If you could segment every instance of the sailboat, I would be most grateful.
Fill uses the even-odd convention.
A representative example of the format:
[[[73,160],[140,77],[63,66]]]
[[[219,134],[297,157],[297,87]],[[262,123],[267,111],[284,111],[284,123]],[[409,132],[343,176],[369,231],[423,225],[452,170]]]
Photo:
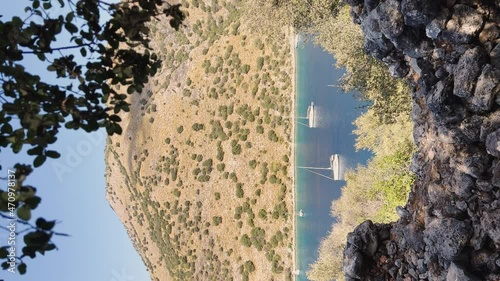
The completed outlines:
[[[336,181],[336,180],[340,180],[340,159],[339,154],[334,154],[330,156],[330,167],[314,167],[298,166],[298,168],[301,168],[309,171],[320,176]],[[323,174],[313,171],[316,170],[331,170],[332,172],[332,177],[327,176]]]
[[[308,123],[306,124],[299,122],[299,124],[306,126],[307,126],[310,128],[315,128],[316,126],[316,108],[314,102],[310,102],[312,103],[308,106],[306,116],[304,117],[297,117],[297,119],[308,119]]]
[[[311,105],[308,107],[307,112],[308,123],[310,128],[314,128],[316,126],[315,113],[315,107],[314,102],[311,102]]]

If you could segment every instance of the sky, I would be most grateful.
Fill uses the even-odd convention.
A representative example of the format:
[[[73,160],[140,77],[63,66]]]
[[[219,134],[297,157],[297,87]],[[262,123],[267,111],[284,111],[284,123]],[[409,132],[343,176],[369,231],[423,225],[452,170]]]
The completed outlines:
[[[104,154],[106,133],[102,130],[91,134],[80,131],[61,130],[58,136],[58,141],[50,148],[61,153],[60,159],[48,159],[44,166],[35,169],[25,182],[38,188],[37,193],[43,200],[33,213],[32,224],[38,216],[50,220],[58,220],[54,230],[71,235],[67,237],[56,236],[52,240],[58,248],[34,259],[26,258],[27,272],[24,276],[0,270],[0,280],[11,281],[69,281],[143,281],[150,280],[144,264],[133,247],[124,227],[105,199],[105,171]],[[7,177],[7,168],[16,163],[32,163],[33,159],[24,153],[13,154],[7,149],[2,148],[0,155],[0,164],[3,168],[0,172],[0,177]],[[2,1],[2,20],[7,20],[13,15],[24,15],[23,9],[30,2],[26,0],[18,1]],[[6,245],[8,233],[0,229],[0,245]],[[40,68],[32,58],[25,66],[35,69]],[[6,224],[7,221],[0,219],[0,223]],[[17,239],[22,241],[22,235]]]

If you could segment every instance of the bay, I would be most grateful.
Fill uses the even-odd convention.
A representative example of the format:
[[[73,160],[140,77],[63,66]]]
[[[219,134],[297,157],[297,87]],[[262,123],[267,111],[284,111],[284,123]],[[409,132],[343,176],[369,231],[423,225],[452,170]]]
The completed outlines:
[[[330,214],[331,201],[340,196],[341,188],[346,184],[342,176],[347,169],[353,169],[359,164],[365,164],[371,155],[368,151],[356,151],[354,147],[355,137],[352,132],[355,128],[353,122],[363,111],[364,103],[358,100],[353,93],[345,93],[338,86],[345,70],[336,68],[334,56],[315,45],[310,41],[301,42],[296,50],[296,105],[295,114],[297,123],[295,133],[295,188],[296,202],[295,207],[296,221],[296,269],[301,270],[295,280],[308,280],[305,273],[309,267],[317,258],[317,252],[320,242],[329,232],[334,219]],[[340,180],[334,181],[317,174],[320,173],[328,177],[332,177],[332,170],[307,170],[299,167],[305,166],[312,167],[330,167],[329,159],[331,154],[340,154]],[[316,123],[314,128],[308,128],[308,120],[299,117],[306,117],[308,108],[314,101],[314,116]]]

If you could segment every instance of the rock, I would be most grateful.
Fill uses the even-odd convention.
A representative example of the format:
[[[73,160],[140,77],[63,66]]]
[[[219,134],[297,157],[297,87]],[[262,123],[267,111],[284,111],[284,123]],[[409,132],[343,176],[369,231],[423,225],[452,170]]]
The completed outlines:
[[[446,78],[449,74],[446,69],[445,67],[440,67],[434,74],[434,75],[438,80],[442,80]]]
[[[376,227],[369,219],[356,227],[354,231],[361,239],[363,243],[360,249],[363,253],[369,256],[374,256],[378,248],[378,236]]]
[[[454,4],[455,6],[456,0],[445,0],[443,1],[442,1],[444,5],[448,8],[451,8]]]
[[[476,84],[476,80],[481,73],[482,67],[486,60],[484,53],[480,47],[476,47],[473,49],[468,50],[461,56],[454,73],[454,89],[453,93],[457,96],[463,98],[469,98],[473,93],[474,88]]]
[[[449,267],[448,272],[446,276],[446,281],[477,281],[481,280],[469,273],[461,266],[457,265],[456,263],[452,262]]]
[[[486,148],[488,153],[496,157],[500,157],[500,129],[499,129],[494,132],[490,133],[486,138]]]
[[[456,169],[452,177],[451,183],[452,191],[459,196],[463,198],[465,198],[471,195],[472,188],[474,187],[474,179],[469,175],[464,173],[457,170]]]
[[[397,243],[393,241],[390,241],[390,242],[386,244],[387,254],[391,256],[392,256],[397,253],[398,247],[397,248]]]
[[[376,8],[379,4],[379,0],[364,0],[364,5],[365,9],[369,12]]]
[[[497,211],[489,212],[484,212],[481,218],[481,227],[484,231],[495,244],[496,248],[500,248],[500,209],[495,210]]]
[[[437,204],[444,202],[449,195],[449,194],[445,187],[442,185],[434,183],[429,184],[427,190],[430,203]]]
[[[434,254],[446,260],[452,260],[459,255],[471,236],[472,236],[472,229],[469,224],[466,223],[453,218],[445,218],[441,219],[433,219],[426,227],[424,231],[424,240],[427,246],[427,250],[432,254]]]
[[[476,182],[476,186],[479,190],[487,192],[492,190],[493,188],[493,187],[492,183],[488,180],[478,179]]]
[[[392,46],[388,40],[384,38],[381,38],[373,40],[366,38],[365,37],[364,44],[364,48],[366,52],[375,58],[379,60],[381,60],[385,57],[391,52]]]
[[[364,37],[373,41],[382,38],[383,35],[380,27],[378,14],[376,11],[372,11],[363,19],[361,23],[361,27],[365,36]]]
[[[448,114],[448,113],[445,107],[445,104],[450,95],[452,91],[452,85],[450,80],[442,80],[435,84],[430,91],[426,99],[427,106],[428,106],[430,111],[435,115],[439,115],[444,113]]]
[[[401,9],[404,16],[406,26],[407,25],[412,26],[417,27],[415,26],[426,25],[436,16],[438,12],[438,5],[436,1],[430,1],[408,0],[403,0],[401,5]]]
[[[418,58],[423,57],[427,55],[432,52],[432,48],[429,47],[432,45],[424,35],[417,29],[406,26],[401,34],[397,37],[391,40],[391,41],[397,49],[402,50],[404,54],[412,58]]]
[[[500,128],[500,111],[496,111],[491,114],[485,118],[481,126],[480,135],[480,141],[484,142],[489,134]]]
[[[449,10],[445,8],[441,9],[439,13],[430,23],[426,25],[426,36],[432,39],[436,39],[440,34],[446,27],[446,21],[448,20],[449,14]]]
[[[361,252],[357,251],[354,247],[349,247],[349,244],[344,251],[343,264],[343,270],[346,275],[352,278],[360,279],[365,276],[366,268],[364,258]]]
[[[388,272],[389,272],[389,275],[394,278],[396,278],[398,271],[397,267],[391,267]]]
[[[483,24],[483,18],[481,14],[474,9],[470,7],[465,5],[458,4],[452,7],[452,16],[450,20],[446,23],[446,29],[441,33],[443,39],[452,41],[454,43],[470,43],[478,34]]]
[[[418,80],[418,84],[425,89],[430,89],[438,80],[434,75],[434,69],[431,63],[421,58],[412,58],[410,61],[410,65],[414,71],[421,78]]]
[[[490,62],[495,68],[500,69],[500,44],[497,44],[492,50],[490,53]]]
[[[474,224],[473,229],[473,235],[470,240],[469,245],[472,246],[473,249],[478,250],[484,247],[484,243],[485,243],[487,237],[485,232],[479,224]]]
[[[423,231],[423,226],[415,223],[411,223],[405,226],[398,230],[402,232],[402,235],[398,237],[403,241],[399,241],[399,245],[398,245],[401,250],[405,250],[410,247],[416,251],[420,251],[424,249],[425,245]]]
[[[410,67],[403,61],[399,61],[390,65],[389,66],[389,71],[391,75],[392,76],[398,78],[402,78],[406,76],[409,72],[410,71]]]
[[[493,186],[498,187],[500,187],[500,161],[497,162],[497,163],[493,165],[492,170],[492,178],[491,182]]]
[[[456,204],[455,204],[458,209],[462,211],[465,211],[467,208],[467,203],[465,201],[461,200],[461,201],[456,202]]]
[[[361,23],[365,37],[364,45],[366,52],[386,65],[393,76],[406,78],[411,86],[413,135],[417,148],[409,168],[416,173],[416,179],[405,207],[397,207],[399,218],[396,222],[381,225],[365,222],[349,235],[344,253],[344,266],[349,280],[375,281],[380,280],[408,281],[413,280],[451,281],[500,280],[500,48],[500,0],[449,0],[433,1],[411,0],[348,0],[357,4],[350,9],[354,21]],[[386,229],[386,234],[382,235],[382,229]]]
[[[496,24],[492,22],[486,22],[482,30],[479,35],[479,38],[480,42],[485,43],[488,41],[492,41],[498,39],[500,35],[500,30],[497,24]]]
[[[473,251],[471,255],[471,264],[474,269],[478,271],[487,270],[491,270],[491,271],[495,270],[495,262],[496,254],[488,250],[482,249],[477,251]]]
[[[401,219],[401,220],[406,221],[411,219],[411,215],[404,207],[398,206],[396,207],[396,211],[398,215]]]
[[[471,144],[479,141],[480,139],[480,129],[482,125],[483,119],[483,117],[477,115],[473,115],[473,116],[469,118],[465,118],[462,122],[459,127],[459,129],[466,140],[466,143]]]
[[[386,37],[390,39],[395,38],[403,32],[404,28],[404,20],[403,15],[400,10],[400,5],[399,1],[395,0],[389,0],[382,3],[377,7],[376,12],[378,17],[379,25],[381,31]]]
[[[477,82],[474,94],[468,101],[469,105],[469,109],[477,113],[483,113],[489,111],[492,107],[494,103],[496,97],[500,92],[500,70],[495,69],[490,64],[484,65],[484,67],[480,76]]]
[[[490,165],[490,157],[485,151],[478,149],[472,149],[463,151],[450,160],[450,166],[455,168],[459,171],[467,174],[475,178],[481,178],[488,169]]]
[[[344,0],[348,5],[353,6],[357,6],[363,3],[363,0]]]
[[[409,268],[408,273],[408,274],[414,278],[414,279],[418,279],[418,275],[416,271],[412,268]],[[412,280],[411,278],[410,280]]]

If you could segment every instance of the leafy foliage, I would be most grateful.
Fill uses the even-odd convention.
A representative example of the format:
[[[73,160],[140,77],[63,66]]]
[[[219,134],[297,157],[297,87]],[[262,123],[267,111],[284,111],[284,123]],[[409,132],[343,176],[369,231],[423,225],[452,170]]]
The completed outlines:
[[[0,248],[0,260],[4,260],[1,265],[3,269],[8,269],[17,265],[17,271],[21,274],[26,274],[27,265],[24,261],[24,257],[35,258],[39,254],[43,255],[48,251],[56,249],[55,245],[52,241],[52,236],[67,236],[66,234],[55,232],[53,229],[56,223],[55,221],[48,221],[43,218],[37,218],[35,225],[33,225],[28,222],[31,218],[31,211],[37,208],[41,201],[40,197],[36,195],[36,188],[24,184],[26,177],[34,171],[30,166],[17,164],[14,170],[9,170],[7,191],[0,189],[0,217],[6,220],[6,227],[0,227],[9,233],[8,237],[12,237],[21,233],[25,233],[23,238],[24,244],[22,248],[22,254],[18,256],[16,252],[11,250],[19,246],[21,241],[12,240],[4,241],[8,244]],[[17,219],[15,217],[17,210]]]
[[[34,156],[33,167],[39,167],[49,158],[57,158],[61,155],[56,151],[48,149],[50,145],[57,141],[57,136],[63,125],[67,129],[91,132],[104,127],[109,135],[121,134],[119,112],[129,112],[127,94],[140,93],[148,81],[148,77],[155,74],[161,65],[160,58],[149,49],[148,22],[154,17],[167,16],[173,28],[178,29],[185,17],[180,8],[180,4],[171,5],[160,0],[133,0],[111,4],[101,0],[31,0],[31,5],[25,8],[25,17],[15,16],[7,21],[0,21],[0,101],[2,108],[0,112],[0,148],[10,148],[15,154],[25,150],[28,155]],[[26,272],[24,257],[36,258],[36,252],[41,254],[56,248],[51,239],[57,233],[52,230],[55,224],[39,217],[35,225],[30,224],[31,213],[42,200],[36,194],[36,188],[22,184],[32,170],[32,166],[17,164],[15,168],[16,182],[6,191],[1,190],[0,209],[2,218],[9,219],[12,206],[8,204],[9,191],[15,198],[14,205],[18,222],[27,226],[22,254],[18,258],[18,271],[22,274]],[[26,62],[36,60],[47,68],[37,72],[36,68],[26,68]],[[67,8],[67,12],[59,13],[52,11],[52,4]],[[57,78],[54,82],[49,82],[47,71]],[[4,247],[0,251],[0,259],[6,259]]]

